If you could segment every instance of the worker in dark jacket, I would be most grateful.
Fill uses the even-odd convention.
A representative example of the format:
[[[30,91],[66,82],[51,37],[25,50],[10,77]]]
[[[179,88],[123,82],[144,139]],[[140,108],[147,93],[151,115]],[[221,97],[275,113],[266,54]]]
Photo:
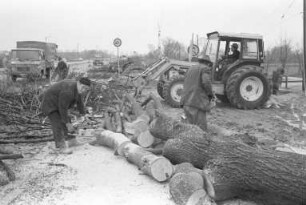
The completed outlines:
[[[51,79],[55,79],[56,82],[60,81],[67,78],[67,77],[69,70],[68,66],[64,59],[62,57],[58,57],[59,61],[57,67],[56,67]]]
[[[73,127],[71,123],[70,119],[68,115],[68,109],[76,104],[80,114],[85,114],[84,105],[81,96],[82,92],[83,93],[90,89],[91,81],[87,78],[82,78],[78,81],[72,80],[65,80],[55,83],[44,92],[42,104],[42,112],[47,115],[51,123],[56,148],[59,148],[60,153],[67,154],[73,153],[66,145],[65,139],[71,142],[69,144],[76,144],[76,138],[68,139],[68,132],[73,132]]]
[[[210,68],[204,64],[205,60],[202,56],[198,60],[200,65],[194,66],[187,71],[184,82],[184,87],[181,102],[188,122],[192,124],[198,125],[201,129],[205,131],[207,130],[207,126],[206,113],[210,110],[211,106],[210,102],[213,100],[214,96],[210,79]]]

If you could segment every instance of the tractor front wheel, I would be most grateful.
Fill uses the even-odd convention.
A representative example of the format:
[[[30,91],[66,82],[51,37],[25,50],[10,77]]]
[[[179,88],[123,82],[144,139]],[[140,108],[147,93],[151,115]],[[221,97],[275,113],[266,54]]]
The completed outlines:
[[[184,80],[184,76],[173,76],[170,80],[165,82],[163,89],[163,95],[166,102],[171,106],[177,108],[181,107],[181,103],[180,102],[183,90]]]

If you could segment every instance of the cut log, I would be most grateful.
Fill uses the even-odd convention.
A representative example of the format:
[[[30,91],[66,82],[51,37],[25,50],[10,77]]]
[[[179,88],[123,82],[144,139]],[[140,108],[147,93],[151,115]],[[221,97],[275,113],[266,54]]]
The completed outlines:
[[[133,113],[137,116],[139,116],[144,113],[144,111],[139,103],[136,102],[136,99],[128,94],[127,93],[124,97],[124,102],[127,102],[131,104],[132,108],[132,113]]]
[[[149,147],[154,143],[155,139],[148,130],[149,130],[149,125],[150,117],[145,113],[144,113],[138,117],[137,118],[135,121],[131,122],[125,122],[124,124],[125,132],[130,139],[142,147]]]
[[[130,162],[134,164],[145,174],[150,176],[157,181],[162,182],[168,180],[172,176],[173,172],[173,166],[168,159],[162,156],[157,156],[145,150],[141,147],[133,143],[124,135],[119,133],[115,133],[111,131],[103,131],[100,135],[96,136],[96,144],[109,147],[115,149],[119,155],[124,157]]]
[[[153,135],[151,134],[149,130],[147,130],[145,131],[140,133],[138,137],[137,138],[137,144],[140,145],[140,146],[145,148],[149,147],[154,144],[155,139]]]
[[[163,155],[169,159],[172,163],[176,164],[184,162],[189,162],[198,168],[202,169],[203,167],[214,187],[217,200],[224,200],[236,196],[247,199],[257,197],[255,200],[262,200],[267,204],[301,204],[306,202],[306,185],[305,156],[294,153],[286,153],[270,150],[263,150],[256,147],[247,145],[241,141],[241,136],[238,141],[234,136],[221,138],[216,136],[211,136],[196,126],[182,123],[175,121],[164,115],[159,114],[158,118],[150,131],[156,138],[155,133],[164,138],[169,138],[164,147]]]
[[[125,122],[124,124],[125,132],[131,135],[133,135],[137,140],[138,135],[142,132],[147,131],[149,128],[149,124],[150,118],[147,114],[143,114],[138,117],[137,118],[137,119],[132,122]]]
[[[133,143],[129,143],[125,145],[124,150],[124,155],[128,161],[138,166],[138,168],[144,172],[146,174],[152,177],[156,180],[160,182],[168,180],[172,175],[173,173],[173,167],[169,160],[163,157],[157,156],[145,150],[141,147]]]
[[[172,197],[176,204],[181,205],[196,205],[200,204],[205,205],[215,205],[215,202],[212,200],[210,198],[207,194],[203,188],[203,181],[201,181],[201,175],[195,172],[191,172],[187,173],[178,173],[173,176],[170,180],[169,185],[170,193]]]
[[[203,170],[195,168],[192,164],[185,162],[177,165],[175,165],[175,170],[174,172],[175,174],[180,173],[189,173],[190,175],[194,175],[193,179],[202,184],[202,186],[212,200],[213,199],[215,198],[215,192],[212,183],[207,175]]]
[[[107,130],[105,130],[98,134],[96,134],[96,140],[93,142],[89,144],[94,145],[98,145],[105,146],[111,148],[117,152],[119,151],[119,147],[126,143],[126,142],[130,142],[130,139],[129,139],[124,135],[121,133],[117,133]],[[122,155],[122,153],[117,153],[120,155]]]

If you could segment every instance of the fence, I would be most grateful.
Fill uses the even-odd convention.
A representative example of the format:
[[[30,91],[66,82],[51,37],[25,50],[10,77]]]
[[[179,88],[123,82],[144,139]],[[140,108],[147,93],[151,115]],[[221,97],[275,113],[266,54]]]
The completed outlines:
[[[286,75],[284,77],[283,75],[282,83],[285,83],[285,88],[288,88],[288,83],[303,83],[303,79],[302,78],[294,77],[290,77]]]
[[[91,61],[85,60],[87,61],[71,61],[67,62],[67,63],[69,67],[69,72],[78,72],[83,73],[90,69],[92,66],[92,61]]]

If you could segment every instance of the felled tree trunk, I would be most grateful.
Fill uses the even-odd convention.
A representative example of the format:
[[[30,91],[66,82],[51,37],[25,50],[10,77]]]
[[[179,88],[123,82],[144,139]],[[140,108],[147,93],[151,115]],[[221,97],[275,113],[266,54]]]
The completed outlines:
[[[161,156],[156,156],[150,152],[146,151],[141,147],[133,143],[126,137],[120,133],[115,133],[111,131],[106,130],[97,135],[95,142],[90,144],[106,146],[111,148],[115,150],[117,154],[126,158],[130,162],[136,165],[142,171],[146,174],[150,176],[154,179],[160,182],[168,180],[172,176],[173,172],[173,167],[169,160]]]
[[[163,155],[169,159],[172,163],[176,164],[184,162],[189,162],[198,168],[202,169],[203,167],[213,184],[216,194],[216,200],[222,200],[237,196],[243,198],[247,198],[253,195],[262,197],[266,204],[302,204],[306,202],[306,196],[305,192],[306,188],[305,156],[293,153],[286,153],[269,150],[263,150],[243,143],[240,139],[238,140],[233,137],[228,137],[220,138],[216,136],[211,136],[196,126],[182,123],[173,120],[163,115],[160,115],[152,126],[150,131],[156,137],[158,136],[164,139],[169,138],[164,147]]]

